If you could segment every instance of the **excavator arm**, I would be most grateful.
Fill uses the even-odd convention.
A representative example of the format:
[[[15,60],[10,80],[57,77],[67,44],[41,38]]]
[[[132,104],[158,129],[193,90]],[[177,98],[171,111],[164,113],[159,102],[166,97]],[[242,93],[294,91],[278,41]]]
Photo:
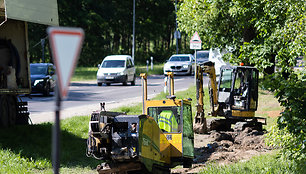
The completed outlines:
[[[209,90],[211,105],[211,115],[216,117],[218,109],[217,92],[217,87],[216,76],[215,72],[214,63],[209,61],[202,64],[198,64],[197,66],[196,79],[196,92],[197,104],[196,109],[197,107],[196,114],[194,120],[194,124],[193,128],[194,132],[199,133],[207,133],[207,125],[204,110],[204,97],[203,78],[203,73],[207,73],[210,79],[209,86]]]
[[[209,91],[211,107],[211,115],[213,116],[217,116],[218,106],[217,86],[216,75],[215,70],[214,63],[209,61],[210,62],[206,62],[202,64],[201,64],[199,69],[200,69],[204,72],[202,73],[207,73],[209,77],[209,82],[208,87],[209,85]],[[200,87],[203,88],[203,85]],[[202,78],[203,80],[203,77]],[[202,90],[203,92],[203,89]]]

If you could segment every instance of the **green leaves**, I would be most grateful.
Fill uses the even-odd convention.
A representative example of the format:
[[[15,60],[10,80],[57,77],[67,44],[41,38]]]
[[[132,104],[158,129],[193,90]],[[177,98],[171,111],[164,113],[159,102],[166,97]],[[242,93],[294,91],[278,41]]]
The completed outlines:
[[[233,48],[232,55],[227,57],[233,63],[238,63],[242,62],[253,65],[263,71],[267,68],[272,66],[277,65],[282,72],[289,72],[289,68],[295,64],[294,58],[305,54],[306,30],[305,1],[287,0],[276,0],[272,1],[260,0],[221,0],[207,1],[186,0],[181,5],[178,14],[179,25],[180,29],[190,34],[197,30],[203,42],[203,48],[208,48],[215,47],[224,48],[229,47]]]

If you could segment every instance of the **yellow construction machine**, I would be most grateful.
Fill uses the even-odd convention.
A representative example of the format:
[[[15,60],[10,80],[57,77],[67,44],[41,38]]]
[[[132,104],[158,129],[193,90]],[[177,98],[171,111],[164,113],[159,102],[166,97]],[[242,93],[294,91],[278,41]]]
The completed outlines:
[[[258,71],[255,67],[245,66],[222,66],[220,70],[220,78],[217,84],[215,70],[213,62],[208,61],[197,65],[196,79],[197,97],[197,112],[194,121],[194,131],[197,133],[205,133],[211,130],[230,130],[232,125],[235,124],[234,129],[242,130],[246,127],[251,127],[258,130],[262,130],[262,125],[267,123],[266,122],[265,118],[255,117],[255,111],[257,110],[258,102]],[[207,73],[210,79],[208,86],[211,110],[211,116],[220,116],[226,119],[212,119],[211,123],[206,122],[203,106],[203,99],[204,95],[203,86],[203,73]]]
[[[125,115],[122,113],[103,111],[101,106],[101,110],[93,112],[89,124],[89,137],[87,143],[87,155],[104,161],[97,169],[99,173],[115,173],[137,171],[144,173],[170,173],[170,168],[183,164],[186,167],[190,167],[194,157],[194,138],[192,120],[191,104],[189,100],[178,99],[174,96],[173,88],[168,99],[160,100],[148,100],[147,95],[147,74],[141,74],[143,86],[143,115]],[[173,74],[170,73],[171,85],[173,87]]]

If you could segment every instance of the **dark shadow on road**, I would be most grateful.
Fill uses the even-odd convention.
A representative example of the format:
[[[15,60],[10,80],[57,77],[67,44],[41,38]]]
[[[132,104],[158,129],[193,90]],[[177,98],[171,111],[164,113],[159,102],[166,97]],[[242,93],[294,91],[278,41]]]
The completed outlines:
[[[82,83],[76,82],[72,82],[71,81],[70,86],[97,86],[97,84],[95,83]]]

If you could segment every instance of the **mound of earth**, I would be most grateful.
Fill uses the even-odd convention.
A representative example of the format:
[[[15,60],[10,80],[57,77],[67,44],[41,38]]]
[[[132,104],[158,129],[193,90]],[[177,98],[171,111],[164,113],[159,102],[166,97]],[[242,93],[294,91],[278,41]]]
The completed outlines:
[[[271,150],[271,148],[265,145],[264,138],[263,139],[264,132],[262,131],[252,130],[251,128],[247,128],[242,131],[223,132],[219,132],[213,131],[208,134],[203,135],[199,134],[195,134],[195,157],[192,168],[188,169],[186,168],[172,169],[170,173],[197,173],[201,169],[205,167],[205,163],[210,162],[214,162],[221,165],[224,165],[229,163],[247,160],[256,155],[261,155],[259,154],[265,153]]]

